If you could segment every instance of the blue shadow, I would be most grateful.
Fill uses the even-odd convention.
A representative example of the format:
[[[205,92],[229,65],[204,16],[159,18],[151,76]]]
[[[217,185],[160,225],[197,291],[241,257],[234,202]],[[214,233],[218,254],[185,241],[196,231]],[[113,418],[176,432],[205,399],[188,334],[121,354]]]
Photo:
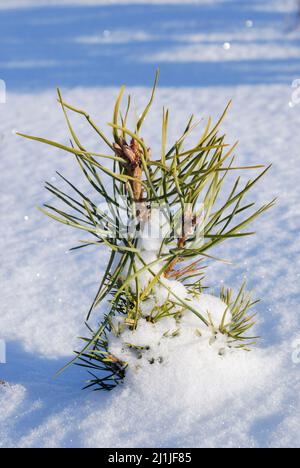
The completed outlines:
[[[131,86],[147,86],[151,84],[156,67],[159,66],[161,72],[160,85],[165,86],[208,86],[274,83],[288,83],[300,74],[300,58],[275,60],[268,59],[218,62],[191,61],[182,63],[161,61],[156,63],[143,60],[153,54],[171,52],[175,47],[187,45],[186,34],[222,33],[222,37],[229,33],[246,31],[245,22],[249,18],[254,20],[255,27],[259,30],[266,28],[284,30],[284,17],[280,12],[255,10],[255,6],[259,1],[225,0],[207,5],[122,5],[90,7],[53,7],[6,10],[0,12],[0,77],[6,81],[9,90],[25,91],[52,88],[58,85],[64,87],[89,86],[120,86],[123,82]],[[105,34],[110,34],[113,39],[115,33],[121,30],[127,37],[126,41],[79,42],[75,38],[96,36],[105,39]],[[300,46],[299,40],[293,38],[286,32],[284,41],[287,45]],[[146,34],[135,39],[131,35],[140,31]],[[269,42],[260,39],[255,46]],[[222,47],[221,39],[215,43]],[[276,46],[276,40],[271,43]]]

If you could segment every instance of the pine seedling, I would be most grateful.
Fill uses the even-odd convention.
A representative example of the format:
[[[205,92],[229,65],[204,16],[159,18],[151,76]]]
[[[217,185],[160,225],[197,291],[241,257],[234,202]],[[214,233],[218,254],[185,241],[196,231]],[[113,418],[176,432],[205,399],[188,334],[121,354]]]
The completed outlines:
[[[131,108],[131,96],[122,110],[123,86],[115,103],[112,122],[108,124],[113,138],[107,137],[87,113],[65,102],[59,89],[58,97],[70,134],[71,142],[69,146],[42,138],[20,134],[26,138],[52,146],[72,155],[95,196],[84,193],[65,177],[59,174],[67,190],[46,182],[46,188],[65,208],[47,204],[40,210],[54,220],[82,231],[89,237],[72,250],[77,250],[89,246],[104,247],[110,250],[110,257],[97,292],[86,318],[89,338],[83,337],[84,346],[67,366],[73,363],[88,368],[91,378],[87,384],[88,388],[110,390],[123,381],[129,367],[136,369],[145,363],[163,363],[164,357],[157,351],[160,343],[151,342],[151,330],[161,327],[161,340],[179,340],[187,317],[194,317],[193,333],[200,338],[209,333],[211,345],[221,334],[226,349],[249,350],[256,340],[247,334],[253,326],[255,317],[250,311],[255,304],[243,285],[235,299],[231,290],[222,290],[215,306],[206,306],[209,295],[205,294],[205,259],[220,261],[213,254],[214,247],[230,239],[236,239],[254,234],[246,228],[260,215],[273,205],[275,201],[256,208],[254,203],[245,200],[270,167],[235,165],[235,146],[228,145],[220,129],[230,104],[214,125],[210,117],[198,136],[196,144],[189,144],[189,136],[199,131],[192,115],[178,139],[168,148],[169,110],[163,110],[161,133],[161,155],[155,158],[142,136],[143,126],[154,99],[158,76],[157,72],[149,102],[132,129],[127,124]],[[86,120],[107,148],[106,154],[92,152],[81,142],[72,125],[70,116],[73,112]],[[99,326],[94,329],[89,325],[91,316],[101,303],[108,307],[105,313],[99,313]],[[258,171],[255,177],[243,183],[241,177],[232,178],[236,172]],[[148,328],[149,340],[141,344],[137,339],[140,330]],[[99,195],[108,210],[99,208]],[[223,311],[216,319],[216,309]],[[222,346],[218,354],[225,354]]]

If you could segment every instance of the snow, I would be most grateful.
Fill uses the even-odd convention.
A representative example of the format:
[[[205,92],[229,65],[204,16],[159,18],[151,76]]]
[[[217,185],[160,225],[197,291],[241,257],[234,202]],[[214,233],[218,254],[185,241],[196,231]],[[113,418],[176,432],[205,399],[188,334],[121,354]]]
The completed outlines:
[[[161,284],[158,286],[158,290],[156,291],[157,303],[158,306],[162,306],[168,299],[173,300],[177,298],[183,301],[187,298],[187,291],[183,284],[178,281],[173,280],[169,280],[165,278],[161,278]]]
[[[221,300],[217,297],[209,294],[199,294],[192,302],[193,308],[197,310],[203,317],[209,321],[209,316],[215,327],[217,328],[221,325],[224,314],[226,313],[224,324],[225,326],[231,322],[232,315],[227,305]],[[195,326],[200,326],[196,322],[196,315],[186,314],[184,318],[186,322]]]
[[[299,346],[300,331],[299,300],[300,257],[299,236],[300,223],[298,154],[300,145],[299,122],[299,106],[289,107],[294,89],[291,84],[300,74],[299,61],[290,50],[299,46],[298,31],[286,32],[286,2],[243,2],[247,11],[237,9],[237,17],[227,18],[231,31],[224,31],[225,16],[221,1],[215,4],[214,15],[218,20],[214,30],[208,37],[208,48],[213,47],[214,36],[220,46],[218,54],[233,53],[225,68],[213,60],[207,73],[196,55],[193,62],[183,62],[174,68],[162,68],[162,85],[143,135],[155,153],[160,151],[160,124],[162,105],[171,109],[169,143],[179,135],[191,112],[204,119],[210,114],[216,118],[231,97],[235,101],[224,125],[229,141],[240,140],[238,151],[241,164],[272,163],[273,167],[254,196],[260,203],[279,196],[276,207],[255,223],[256,236],[223,244],[215,255],[235,261],[233,265],[210,262],[207,271],[209,294],[216,296],[221,285],[237,288],[246,276],[248,284],[263,301],[256,306],[258,325],[255,331],[262,337],[259,347],[251,352],[218,354],[224,344],[217,341],[208,346],[206,340],[194,333],[194,323],[184,338],[192,343],[176,352],[176,338],[169,339],[167,360],[130,371],[126,384],[109,394],[80,392],[87,373],[74,366],[54,379],[54,373],[69,360],[79,345],[76,337],[86,333],[83,322],[107,260],[107,251],[94,249],[71,254],[65,252],[81,238],[77,234],[44,218],[35,208],[43,201],[52,199],[42,188],[44,179],[60,184],[57,169],[76,183],[81,183],[81,178],[71,156],[20,139],[14,134],[19,130],[67,142],[67,130],[55,99],[54,85],[62,81],[66,100],[88,110],[102,127],[111,119],[111,109],[118,92],[113,73],[107,78],[100,73],[87,82],[81,82],[82,69],[77,56],[62,47],[55,66],[36,72],[36,61],[46,62],[36,49],[24,49],[22,55],[15,45],[21,31],[11,34],[2,23],[0,40],[10,44],[9,49],[3,49],[3,62],[28,62],[32,67],[6,70],[0,65],[0,76],[6,79],[8,87],[7,103],[0,106],[1,178],[1,295],[0,338],[7,341],[7,364],[0,364],[0,379],[9,382],[7,386],[0,385],[0,447],[300,447],[299,413],[300,409]],[[128,81],[138,110],[145,104],[150,89],[141,86],[150,82],[146,60],[170,46],[170,55],[175,61],[173,42],[153,44],[146,39],[142,51],[139,40],[129,44],[141,57],[134,70],[122,62],[124,81]],[[201,41],[206,32],[195,26],[186,40],[187,31],[175,31],[165,15],[161,23],[168,23],[173,36],[187,41]],[[246,30],[251,58],[246,61],[234,42],[244,37],[245,21],[252,18],[254,27]],[[80,119],[75,119],[80,135],[94,149],[99,142]],[[206,307],[217,311],[213,298],[205,295]],[[193,10],[187,10],[182,24],[194,21]],[[95,61],[95,50],[89,46],[83,52]],[[99,34],[95,28],[90,33],[82,30],[75,37]],[[222,49],[225,42],[233,43],[229,52]],[[76,64],[68,75],[68,60]],[[162,330],[150,330],[160,339]],[[124,32],[124,27],[116,23],[115,30]],[[268,57],[268,50],[277,58],[271,62]],[[190,314],[183,319],[199,320]],[[148,29],[139,23],[140,32]],[[260,39],[264,40],[264,48],[260,49]],[[57,57],[49,53],[47,61]],[[65,70],[61,65],[64,59],[67,63]],[[130,51],[121,49],[125,57]]]
[[[223,0],[10,0],[9,2],[6,0],[0,0],[0,8],[7,9],[32,7],[64,5],[71,5],[75,6],[78,5],[98,5],[131,4],[135,5],[152,4],[179,4],[177,3],[186,4],[207,4],[215,2],[222,1]]]
[[[162,372],[166,372],[165,363],[170,363],[173,359],[177,360],[177,355],[186,349],[186,362],[192,362],[199,354],[199,360],[203,362],[207,359],[205,355],[215,351],[219,356],[238,351],[232,349],[229,338],[218,331],[226,311],[225,326],[231,322],[232,315],[226,304],[217,297],[207,294],[200,294],[196,297],[190,298],[185,287],[180,282],[162,279],[162,285],[154,289],[153,296],[146,301],[146,307],[142,308],[146,313],[146,318],[139,320],[136,331],[123,329],[121,334],[117,336],[112,332],[108,335],[110,353],[121,361],[127,363],[129,367],[128,374],[130,379],[131,372],[157,363],[162,364]],[[154,323],[146,320],[148,316],[159,312],[159,307],[163,306],[168,301],[174,301],[173,293],[184,302],[189,304],[208,321],[212,321],[213,325],[208,327],[190,310],[181,305],[172,308],[172,312],[179,312],[181,316],[176,318],[168,316],[161,318]],[[115,322],[123,327],[120,317],[115,317]],[[120,329],[117,325],[115,329]]]

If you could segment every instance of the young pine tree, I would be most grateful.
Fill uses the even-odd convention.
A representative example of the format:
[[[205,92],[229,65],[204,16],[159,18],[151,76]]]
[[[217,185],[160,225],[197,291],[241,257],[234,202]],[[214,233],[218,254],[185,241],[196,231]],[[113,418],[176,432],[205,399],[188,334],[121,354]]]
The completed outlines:
[[[214,125],[210,118],[198,136],[197,143],[188,147],[188,136],[198,128],[192,116],[177,140],[168,148],[167,143],[169,111],[163,110],[162,121],[161,154],[153,156],[142,136],[142,126],[153,102],[158,76],[156,77],[150,100],[133,128],[128,128],[127,123],[132,101],[129,95],[125,109],[121,111],[121,103],[124,91],[122,87],[114,108],[113,119],[109,126],[112,132],[112,140],[105,135],[87,113],[65,102],[58,90],[58,100],[64,114],[71,136],[69,147],[46,139],[19,134],[24,137],[50,145],[72,154],[84,177],[91,187],[95,197],[83,193],[67,179],[61,176],[69,190],[65,191],[47,182],[46,189],[66,206],[62,209],[48,204],[41,210],[55,220],[89,234],[91,238],[75,249],[91,245],[109,249],[110,257],[97,292],[86,319],[90,337],[84,339],[84,345],[72,361],[89,369],[92,376],[86,387],[109,390],[123,380],[128,369],[137,370],[140,366],[155,364],[162,365],[169,352],[175,352],[179,344],[188,346],[190,336],[197,336],[201,342],[213,347],[220,356],[235,350],[249,350],[255,339],[248,331],[254,326],[254,315],[251,311],[254,303],[243,284],[235,298],[231,290],[222,290],[218,298],[204,292],[205,258],[212,259],[213,248],[229,239],[251,235],[245,228],[258,216],[272,206],[272,202],[256,209],[244,199],[269,168],[236,166],[234,153],[236,146],[229,146],[219,130],[228,108]],[[79,139],[71,123],[70,113],[76,113],[83,117],[107,147],[107,154],[91,152]],[[257,176],[242,185],[240,177],[233,180],[230,174],[249,170],[260,170]],[[99,327],[93,330],[89,325],[91,315],[102,302],[106,310],[99,314]],[[103,202],[99,205],[99,196]]]

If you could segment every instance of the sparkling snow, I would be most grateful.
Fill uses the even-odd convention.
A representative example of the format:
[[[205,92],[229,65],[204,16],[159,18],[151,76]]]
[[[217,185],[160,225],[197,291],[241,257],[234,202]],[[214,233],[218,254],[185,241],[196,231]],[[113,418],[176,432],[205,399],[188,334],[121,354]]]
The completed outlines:
[[[207,279],[210,294],[217,295],[221,286],[238,287],[247,276],[248,284],[263,301],[257,305],[258,323],[256,331],[262,338],[259,347],[250,353],[237,353],[221,356],[212,347],[193,345],[198,336],[190,337],[192,345],[172,349],[166,361],[130,371],[126,384],[109,394],[80,392],[87,373],[74,365],[58,378],[52,377],[71,357],[79,345],[77,338],[86,332],[83,322],[107,260],[107,252],[95,249],[68,254],[68,248],[76,245],[80,235],[45,218],[36,210],[36,206],[51,198],[42,187],[45,179],[60,184],[56,169],[78,184],[83,183],[72,156],[22,140],[15,135],[16,131],[30,132],[67,143],[67,129],[56,101],[55,84],[63,83],[65,99],[88,110],[102,127],[111,119],[111,111],[119,82],[111,70],[108,78],[99,72],[99,87],[93,74],[87,83],[79,77],[87,77],[68,47],[79,47],[77,38],[89,35],[85,29],[71,37],[69,46],[58,51],[58,62],[49,54],[46,58],[36,50],[17,55],[16,42],[21,32],[11,32],[2,25],[2,14],[19,16],[21,11],[0,13],[0,41],[6,44],[0,64],[0,78],[7,78],[7,104],[0,104],[1,180],[1,295],[0,338],[7,342],[7,364],[0,364],[0,380],[6,380],[6,385],[0,384],[0,447],[300,447],[300,368],[299,359],[300,319],[299,310],[300,246],[299,241],[300,219],[299,149],[300,145],[300,105],[288,106],[293,99],[292,81],[300,77],[300,65],[296,50],[300,46],[299,31],[293,29],[293,2],[272,0],[235,2],[237,10],[236,28],[232,17],[230,31],[224,30],[224,5],[231,1],[189,2],[208,9],[211,4],[218,21],[207,39],[207,47],[218,61],[222,55],[233,54],[219,70],[216,60],[207,67],[189,47],[203,47],[205,32],[193,27],[192,8],[183,20],[193,31],[176,32],[176,24],[169,21],[165,9],[161,21],[177,38],[166,56],[167,47],[162,39],[153,50],[151,39],[158,31],[146,31],[141,23],[138,29],[147,34],[141,42],[130,36],[130,30],[116,23],[112,36],[127,41],[138,54],[136,75],[126,61],[124,81],[128,80],[138,110],[145,104],[150,89],[140,86],[151,83],[148,75],[156,64],[155,55],[160,54],[163,86],[158,90],[156,102],[145,128],[144,137],[155,153],[159,153],[161,111],[163,105],[171,108],[169,142],[178,136],[191,112],[200,117],[218,116],[231,97],[235,102],[224,125],[229,141],[240,140],[238,151],[240,164],[273,163],[273,169],[260,184],[254,198],[263,203],[279,196],[277,206],[254,224],[257,236],[223,244],[214,254],[235,262],[231,265],[208,262]],[[81,119],[75,119],[81,137],[99,151],[98,141]],[[83,53],[100,68],[97,47],[105,47],[101,44],[84,44]],[[26,12],[39,15],[28,7],[42,2],[20,1],[8,2],[15,6],[28,6]],[[125,45],[121,52],[126,56],[134,56]],[[31,67],[16,67],[19,62],[30,63]],[[159,5],[152,5],[152,14],[158,14]],[[189,42],[184,61],[184,45],[181,40]],[[105,49],[101,58],[107,53],[115,53],[116,49]],[[228,51],[222,47],[228,41],[232,45]],[[9,70],[2,63],[14,63]],[[90,35],[99,35],[96,26]],[[244,36],[248,43],[237,44]],[[63,58],[69,73],[64,73]],[[253,21],[251,29],[245,22]],[[178,75],[171,72],[179,68]]]

